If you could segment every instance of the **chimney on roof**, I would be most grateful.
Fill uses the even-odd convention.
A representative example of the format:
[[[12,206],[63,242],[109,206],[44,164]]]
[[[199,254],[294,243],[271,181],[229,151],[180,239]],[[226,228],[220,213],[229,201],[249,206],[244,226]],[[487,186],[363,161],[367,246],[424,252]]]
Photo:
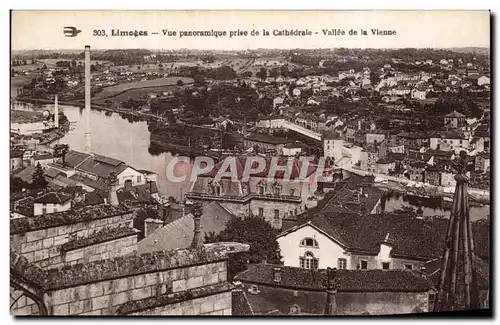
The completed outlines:
[[[146,237],[155,231],[163,226],[163,221],[159,219],[147,218],[144,222],[144,237]]]
[[[113,171],[110,175],[108,180],[110,187],[108,195],[108,203],[114,206],[115,206],[119,205],[119,201],[117,195],[117,190],[120,186],[114,172]]]
[[[273,269],[273,278],[274,282],[278,284],[281,283],[282,278],[281,275],[281,268],[277,267]]]
[[[191,248],[197,248],[202,246],[203,244],[203,238],[201,238],[201,223],[202,209],[199,203],[193,208],[192,215],[193,213],[194,227],[194,234],[193,239],[191,244]]]

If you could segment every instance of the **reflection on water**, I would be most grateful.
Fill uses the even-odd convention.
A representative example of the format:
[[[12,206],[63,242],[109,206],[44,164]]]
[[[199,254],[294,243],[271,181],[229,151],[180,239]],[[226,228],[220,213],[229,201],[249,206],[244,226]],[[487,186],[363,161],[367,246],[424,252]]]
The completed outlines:
[[[412,207],[415,209],[421,207],[424,216],[435,216],[437,215],[449,217],[450,211],[449,207],[444,207],[441,199],[424,198],[408,195],[403,195],[396,193],[394,193],[385,200],[385,211],[389,212],[400,209],[404,207]],[[474,221],[487,218],[490,212],[490,205],[485,205],[480,207],[472,206],[470,208],[470,212],[471,220]]]
[[[150,136],[147,126],[147,122],[135,120],[131,117],[123,117],[116,113],[109,114],[103,111],[91,110],[92,152],[121,160],[137,169],[144,169],[152,171],[158,174],[158,185],[160,193],[166,196],[173,196],[178,199],[189,190],[189,180],[182,183],[167,182],[166,171],[166,166],[173,156],[169,153],[162,153],[158,155],[153,155],[148,151]],[[85,121],[83,109],[75,106],[58,105],[73,125],[70,132],[66,136],[59,140],[59,143],[68,143],[70,148],[79,151],[84,151]],[[14,105],[15,109],[26,110],[39,110],[52,109],[52,104],[41,105],[37,106],[25,103],[16,102]]]

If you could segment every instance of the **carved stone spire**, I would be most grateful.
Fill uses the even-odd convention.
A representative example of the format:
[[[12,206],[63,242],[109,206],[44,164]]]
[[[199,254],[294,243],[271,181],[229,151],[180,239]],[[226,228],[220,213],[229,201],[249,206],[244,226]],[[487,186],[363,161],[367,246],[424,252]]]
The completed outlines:
[[[478,308],[478,296],[474,260],[472,255],[474,250],[468,198],[468,179],[467,174],[470,165],[468,157],[463,150],[457,160],[452,164],[457,173],[455,176],[456,184],[452,208],[449,220],[441,266],[437,298],[434,311],[444,311],[461,310]]]

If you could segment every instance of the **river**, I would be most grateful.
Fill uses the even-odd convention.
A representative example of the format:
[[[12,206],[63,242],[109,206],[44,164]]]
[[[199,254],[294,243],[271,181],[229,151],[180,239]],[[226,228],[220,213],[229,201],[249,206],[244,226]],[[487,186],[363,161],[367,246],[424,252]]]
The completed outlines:
[[[151,154],[148,149],[150,142],[150,133],[147,126],[147,122],[138,120],[134,121],[132,117],[123,117],[119,114],[96,110],[91,110],[92,141],[92,152],[121,160],[137,169],[144,169],[152,171],[158,174],[158,186],[160,193],[166,196],[172,196],[179,200],[189,189],[189,180],[179,183],[174,183],[167,180],[166,173],[166,167],[173,157],[169,152],[156,155]],[[71,130],[66,136],[59,140],[59,143],[67,143],[72,150],[84,151],[85,120],[82,108],[65,105],[59,106],[72,124]],[[410,206],[416,208],[421,204],[424,216],[444,215],[448,216],[450,212],[434,202],[424,199],[418,199],[414,197],[401,195],[397,197],[393,195],[386,200],[385,208],[386,212],[400,209],[404,206]],[[52,111],[54,105],[48,104],[36,105],[25,103],[15,102],[11,108],[21,110],[35,110],[39,111],[48,110]],[[472,221],[488,217],[490,210],[489,204],[482,207],[470,207]],[[178,164],[176,166],[183,170],[176,170],[175,175],[180,176],[183,172],[190,176],[190,166]]]
[[[137,169],[145,169],[158,174],[158,187],[161,194],[167,196],[172,196],[178,199],[189,190],[189,181],[178,183],[168,182],[166,175],[166,166],[172,159],[172,155],[168,152],[153,156],[148,150],[150,141],[150,134],[145,121],[134,121],[131,117],[127,118],[121,116],[117,113],[106,113],[105,111],[91,110],[92,152],[121,160]],[[65,105],[59,105],[60,110],[62,110],[72,124],[71,129],[59,142],[68,144],[72,150],[80,151],[84,150],[85,122],[83,108]],[[21,110],[35,110],[39,111],[48,110],[53,111],[53,104],[34,105],[27,103],[14,102],[13,108]]]

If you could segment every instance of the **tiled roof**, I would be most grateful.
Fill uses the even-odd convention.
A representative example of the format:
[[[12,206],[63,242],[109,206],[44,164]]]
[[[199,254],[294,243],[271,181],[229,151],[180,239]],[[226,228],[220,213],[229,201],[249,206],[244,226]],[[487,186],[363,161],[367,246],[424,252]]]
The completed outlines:
[[[129,167],[128,165],[123,162],[116,159],[107,157],[100,155],[91,155],[71,150],[65,155],[65,161],[66,165],[72,168],[79,169],[86,172],[96,175],[100,177],[109,177],[112,172],[113,172],[117,175]]]
[[[246,140],[254,141],[259,142],[273,144],[286,144],[286,143],[290,142],[290,140],[283,138],[278,137],[265,134],[256,133],[252,133],[252,134],[246,136],[245,139]]]
[[[338,292],[425,292],[432,288],[432,284],[416,272],[408,270],[390,270],[372,269],[370,270],[337,270],[337,276],[339,285]],[[327,277],[325,270],[314,270],[302,268],[267,264],[257,264],[250,267],[246,270],[235,276],[235,280],[247,283],[251,283],[267,285],[293,289],[299,289],[315,291],[326,291]],[[281,283],[274,282],[273,272],[275,268],[280,268],[281,274]]]
[[[454,111],[450,113],[445,115],[446,118],[465,118],[465,115],[462,114],[456,111]]]
[[[44,171],[44,175],[49,177],[52,178],[56,178],[56,176],[61,175],[59,174],[63,175],[65,174],[56,169],[52,168],[46,168]]]
[[[247,159],[255,158],[253,163],[257,164],[257,160],[264,159],[266,163],[265,168],[262,172],[250,175],[256,177],[267,177],[271,166],[272,159],[268,157],[264,158],[259,156],[240,156],[236,157],[228,157],[225,159],[235,159],[234,165],[236,166],[236,174],[238,179],[242,180]],[[283,166],[287,165],[289,159],[293,159],[292,169],[290,173],[290,179],[294,179],[300,177],[301,168],[303,164],[303,161],[297,158],[291,158],[280,157],[278,160],[278,166],[284,165]],[[201,177],[206,177],[215,178],[215,177],[224,163],[224,161],[221,161],[213,167],[211,171],[198,176]],[[308,171],[306,177],[311,175],[316,171],[316,167],[314,167],[312,163],[308,163]],[[274,178],[279,179],[284,177],[284,171],[277,171]],[[231,170],[228,167],[226,171]],[[232,162],[229,166],[233,166]],[[227,162],[226,165],[227,168]]]
[[[194,224],[193,215],[190,213],[168,224],[157,230],[142,240],[138,244],[138,253],[144,253],[162,250],[182,248],[188,248],[192,241],[194,233]],[[211,232],[218,233],[223,230],[226,224],[233,216],[217,202],[212,202],[203,208],[203,213],[201,217],[201,232],[202,236]]]
[[[42,196],[35,199],[34,203],[44,203],[59,204],[63,204],[71,199],[71,196],[67,194],[63,193],[50,192]]]
[[[245,292],[241,289],[234,289],[232,292],[232,315],[235,316],[245,316],[252,315],[254,314]]]

